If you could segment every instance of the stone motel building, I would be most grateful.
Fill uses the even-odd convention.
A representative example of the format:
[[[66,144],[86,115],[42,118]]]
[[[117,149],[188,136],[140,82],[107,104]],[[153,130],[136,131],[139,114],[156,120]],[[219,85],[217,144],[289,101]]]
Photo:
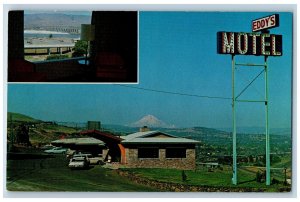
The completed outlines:
[[[97,141],[86,141],[71,145],[69,141],[65,140],[52,142],[53,145],[66,147],[74,149],[84,149],[88,150],[92,148],[94,152],[96,148],[98,154],[100,154],[105,162],[110,163],[119,164],[128,168],[169,168],[187,170],[193,170],[196,166],[196,157],[195,146],[200,142],[190,139],[178,137],[158,131],[151,131],[147,128],[144,127],[138,132],[130,134],[126,136],[116,136],[111,133],[93,129],[94,130],[86,130],[79,133],[83,136],[87,136],[91,138],[97,139]]]

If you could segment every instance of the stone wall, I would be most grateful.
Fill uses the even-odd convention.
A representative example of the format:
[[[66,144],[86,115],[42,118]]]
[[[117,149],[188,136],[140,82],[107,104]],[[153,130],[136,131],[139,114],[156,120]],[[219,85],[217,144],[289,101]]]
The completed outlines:
[[[162,182],[155,180],[147,179],[129,172],[120,170],[115,171],[121,176],[125,177],[136,183],[151,187],[154,187],[161,190],[161,191],[182,192],[266,192],[268,188],[252,187],[230,187],[214,186],[202,185],[200,186],[176,183]],[[281,187],[276,190],[278,192],[289,192],[291,191],[291,187],[286,186],[288,187]]]
[[[194,148],[190,148],[186,149],[186,158],[166,158],[166,149],[164,148],[159,148],[159,158],[138,158],[138,148],[126,148],[125,150],[126,154],[125,155],[126,157],[125,166],[131,168],[170,168],[186,170],[191,170],[195,169],[195,150]]]

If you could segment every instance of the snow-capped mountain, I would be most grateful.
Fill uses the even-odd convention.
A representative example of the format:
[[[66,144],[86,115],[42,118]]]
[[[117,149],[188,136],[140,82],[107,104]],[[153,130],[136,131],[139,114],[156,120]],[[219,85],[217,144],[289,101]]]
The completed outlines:
[[[129,125],[132,127],[141,127],[146,126],[152,128],[175,128],[175,126],[174,125],[170,125],[160,120],[159,119],[152,115],[147,115],[145,116],[139,120]]]

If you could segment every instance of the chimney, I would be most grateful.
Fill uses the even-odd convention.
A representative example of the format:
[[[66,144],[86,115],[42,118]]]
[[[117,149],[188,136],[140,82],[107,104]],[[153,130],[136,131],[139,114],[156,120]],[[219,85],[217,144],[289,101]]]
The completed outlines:
[[[101,130],[101,122],[99,121],[88,121],[87,124],[87,129],[90,130]]]
[[[150,128],[146,127],[148,126],[144,126],[140,128],[140,132],[145,132],[150,131]]]

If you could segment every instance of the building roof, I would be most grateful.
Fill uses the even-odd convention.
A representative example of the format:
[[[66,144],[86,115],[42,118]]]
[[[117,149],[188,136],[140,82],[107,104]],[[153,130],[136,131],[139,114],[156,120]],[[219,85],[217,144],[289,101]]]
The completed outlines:
[[[66,139],[62,139],[53,141],[50,143],[59,144],[67,144],[84,145],[103,145],[104,147],[104,142],[100,140],[93,138],[70,138]]]
[[[153,143],[158,144],[196,144],[200,142],[198,141],[185,138],[182,138],[172,135],[158,131],[148,131],[146,132],[139,132],[127,135],[128,136],[122,136],[122,137],[124,140],[120,143],[125,144],[149,144]],[[162,135],[164,137],[162,137],[158,135]]]
[[[81,135],[86,135],[93,136],[93,134],[95,138],[100,139],[101,137],[113,140],[119,142],[122,140],[120,137],[116,136],[112,133],[104,131],[94,130],[85,130],[80,132]]]

